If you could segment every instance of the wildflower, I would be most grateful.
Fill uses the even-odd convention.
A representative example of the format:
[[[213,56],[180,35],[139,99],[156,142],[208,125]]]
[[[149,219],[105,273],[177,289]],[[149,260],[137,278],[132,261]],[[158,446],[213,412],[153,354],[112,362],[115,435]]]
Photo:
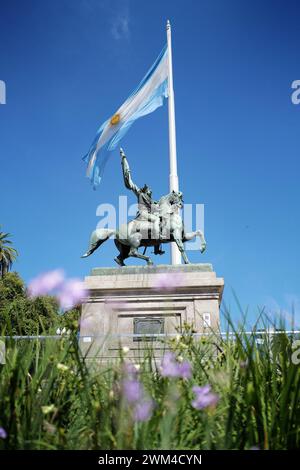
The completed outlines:
[[[0,427],[0,439],[5,439],[7,438],[7,434],[6,430],[2,427]]]
[[[130,351],[130,348],[125,346],[122,348],[123,353],[126,354]]]
[[[190,379],[192,375],[191,364],[187,361],[185,361],[179,364],[178,363],[178,367],[179,377],[186,379]]]
[[[124,395],[128,403],[132,403],[136,402],[142,398],[144,394],[144,391],[141,383],[137,380],[132,380],[128,379],[123,381],[123,389]]]
[[[80,327],[83,331],[84,329],[86,330],[91,329],[93,326],[94,320],[92,315],[89,316],[84,318],[83,317],[80,321]]]
[[[134,420],[138,422],[139,421],[145,421],[149,420],[152,414],[153,409],[154,405],[152,400],[144,400],[142,401],[137,403],[134,408],[133,413]]]
[[[164,377],[178,377],[178,365],[176,361],[175,356],[172,352],[166,352],[164,356],[161,363],[161,375]]]
[[[209,407],[215,407],[219,400],[219,396],[211,391],[211,386],[208,384],[202,387],[196,386],[195,385],[192,389],[196,397],[195,396],[195,400],[192,401],[192,406],[196,409],[203,409]]]
[[[58,292],[57,297],[61,308],[64,309],[72,308],[82,301],[83,298],[86,294],[86,290],[85,290],[83,282],[78,279],[70,279],[64,283],[62,289]]]
[[[42,406],[41,409],[43,414],[46,415],[52,412],[56,411],[56,409],[54,405],[55,404],[51,404],[51,405]]]
[[[66,371],[70,368],[69,367],[61,363],[58,363],[56,367],[57,367],[57,369],[62,371]]]
[[[130,362],[125,362],[123,365],[123,370],[124,374],[128,377],[136,377],[138,371],[134,364],[133,364]],[[126,348],[126,353],[128,352],[127,349],[129,349],[130,348]]]
[[[35,297],[39,296],[46,295],[57,289],[63,284],[64,280],[64,272],[58,269],[58,270],[49,271],[37,277],[30,282],[28,286],[28,290],[30,297]]]
[[[129,407],[132,417],[134,421],[144,421],[148,420],[151,416],[154,403],[148,396],[145,390],[143,385],[138,378],[138,373],[140,368],[140,364],[134,364],[128,361],[123,363],[123,373],[125,377],[122,382],[122,389],[123,395]]]
[[[154,289],[163,291],[166,290],[172,290],[181,285],[182,285],[183,281],[182,275],[179,273],[172,273],[172,275],[168,274],[161,274],[156,276],[155,280],[154,285],[153,284]]]
[[[59,335],[63,336],[64,335],[70,335],[71,333],[71,332],[68,328],[68,331],[65,326],[62,330],[59,327],[56,331],[56,334]]]
[[[191,378],[191,366],[189,362],[185,361],[180,363],[176,361],[175,355],[171,352],[166,352],[162,360],[161,367],[161,374],[163,377],[180,378]]]
[[[28,292],[30,297],[36,297],[51,294],[56,296],[62,309],[72,308],[79,303],[86,294],[83,283],[78,279],[65,280],[64,272],[61,270],[54,270],[43,274],[34,279],[29,283]]]

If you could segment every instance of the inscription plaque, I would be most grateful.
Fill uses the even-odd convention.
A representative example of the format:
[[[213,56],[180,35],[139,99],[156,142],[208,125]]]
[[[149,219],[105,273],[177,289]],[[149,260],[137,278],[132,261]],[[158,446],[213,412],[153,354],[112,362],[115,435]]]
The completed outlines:
[[[133,318],[134,326],[134,335],[142,335],[140,336],[134,336],[133,341],[153,341],[157,339],[156,335],[164,333],[164,318],[146,317]],[[142,336],[143,335],[154,335],[152,336]]]

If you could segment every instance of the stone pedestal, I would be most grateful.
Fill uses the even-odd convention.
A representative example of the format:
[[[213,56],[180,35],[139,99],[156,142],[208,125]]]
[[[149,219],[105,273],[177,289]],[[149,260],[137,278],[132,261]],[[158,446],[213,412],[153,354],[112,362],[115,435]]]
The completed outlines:
[[[140,356],[150,344],[155,351],[155,355],[159,356],[165,348],[165,336],[180,334],[185,324],[191,325],[196,333],[208,332],[219,328],[219,307],[221,302],[224,284],[224,279],[216,277],[211,264],[193,264],[189,265],[162,265],[141,267],[137,266],[120,268],[96,268],[92,270],[91,275],[85,278],[85,286],[89,292],[89,296],[85,301],[82,308],[80,335],[81,350],[86,357],[107,359],[115,357],[119,352],[120,346],[129,348],[128,357]]]

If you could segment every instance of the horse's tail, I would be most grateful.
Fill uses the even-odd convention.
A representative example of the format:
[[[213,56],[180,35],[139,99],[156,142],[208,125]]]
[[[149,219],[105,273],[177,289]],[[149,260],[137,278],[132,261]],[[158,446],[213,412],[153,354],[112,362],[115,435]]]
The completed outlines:
[[[102,228],[100,229],[96,229],[96,230],[92,232],[89,245],[87,252],[83,255],[82,254],[81,258],[85,258],[89,256],[107,240],[113,235],[115,234],[115,230],[111,229],[106,229]]]

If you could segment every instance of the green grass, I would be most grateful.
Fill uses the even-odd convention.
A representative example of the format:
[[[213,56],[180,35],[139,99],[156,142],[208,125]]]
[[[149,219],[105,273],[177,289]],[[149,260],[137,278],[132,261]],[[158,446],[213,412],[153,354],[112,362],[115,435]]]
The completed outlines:
[[[147,422],[134,422],[130,408],[123,396],[121,384],[123,373],[124,354],[112,364],[96,369],[88,368],[80,353],[76,337],[65,338],[58,341],[48,340],[42,343],[37,341],[18,342],[7,339],[6,365],[0,365],[0,426],[7,431],[7,439],[0,439],[0,449],[211,449],[250,449],[257,446],[261,449],[295,449],[300,447],[300,366],[292,363],[292,340],[284,333],[271,340],[267,338],[257,347],[254,335],[247,336],[243,326],[222,341],[217,335],[201,340],[192,338],[188,327],[180,340],[173,340],[168,343],[176,354],[191,362],[193,373],[191,380],[162,378],[158,366],[153,359],[150,348],[141,362],[139,376],[148,394],[156,402],[152,416]],[[196,410],[191,405],[193,398],[192,386],[208,384],[220,398],[215,408]],[[233,326],[228,319],[231,330]]]

